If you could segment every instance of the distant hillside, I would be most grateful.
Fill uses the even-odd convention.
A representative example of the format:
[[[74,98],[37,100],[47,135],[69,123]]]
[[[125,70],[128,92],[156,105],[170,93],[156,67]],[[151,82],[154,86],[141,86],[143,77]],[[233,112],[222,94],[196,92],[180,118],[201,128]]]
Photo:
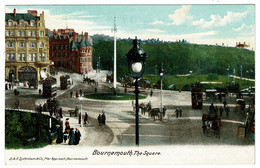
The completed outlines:
[[[157,72],[162,62],[164,67],[165,73],[166,75],[185,74],[189,73],[191,70],[193,74],[210,74],[208,73],[223,75],[227,75],[227,69],[228,63],[230,66],[230,74],[233,74],[233,70],[235,67],[235,74],[240,76],[241,72],[241,64],[242,66],[242,76],[247,77],[254,78],[255,56],[255,52],[250,50],[242,49],[231,47],[192,44],[180,42],[160,42],[156,43],[143,43],[139,46],[144,49],[148,56],[146,63],[146,74],[155,74],[157,64]],[[101,68],[108,70],[113,70],[113,40],[99,40],[93,43],[93,60],[94,70],[96,67],[96,61],[99,56],[101,60]],[[128,70],[126,56],[128,52],[132,47],[132,42],[129,40],[117,40],[117,62],[118,78],[128,75]]]

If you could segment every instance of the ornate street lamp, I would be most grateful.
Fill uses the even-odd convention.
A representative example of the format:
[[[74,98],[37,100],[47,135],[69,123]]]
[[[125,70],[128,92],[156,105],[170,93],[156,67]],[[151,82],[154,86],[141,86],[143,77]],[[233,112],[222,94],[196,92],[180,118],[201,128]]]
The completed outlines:
[[[159,70],[159,74],[161,81],[161,106],[160,119],[162,122],[162,118],[163,110],[162,112],[163,108],[163,103],[162,90],[162,79],[164,75],[164,73],[163,64],[162,64]]]
[[[135,88],[136,106],[136,144],[138,147],[139,143],[139,111],[138,96],[139,92],[138,87],[138,79],[142,77],[144,73],[145,69],[145,58],[147,57],[145,51],[141,48],[139,46],[139,42],[137,39],[137,37],[135,37],[135,39],[133,41],[133,48],[129,51],[127,55],[128,65],[129,72],[134,79],[135,77]]]

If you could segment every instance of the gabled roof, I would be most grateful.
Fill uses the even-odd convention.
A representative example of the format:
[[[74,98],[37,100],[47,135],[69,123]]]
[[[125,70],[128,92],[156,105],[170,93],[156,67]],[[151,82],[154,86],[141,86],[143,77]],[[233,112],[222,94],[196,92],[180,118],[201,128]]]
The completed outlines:
[[[5,17],[5,21],[9,20],[10,19],[16,21],[23,19],[23,20],[28,21],[33,20],[37,20],[36,16],[35,18],[31,13],[17,13],[15,18],[13,13],[6,13]]]

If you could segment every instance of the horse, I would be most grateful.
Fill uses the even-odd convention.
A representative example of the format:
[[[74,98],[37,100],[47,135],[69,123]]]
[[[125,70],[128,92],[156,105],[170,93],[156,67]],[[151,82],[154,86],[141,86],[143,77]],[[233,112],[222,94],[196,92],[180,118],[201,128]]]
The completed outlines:
[[[159,120],[160,116],[160,109],[158,108],[154,108],[150,110],[150,113],[151,117],[154,117],[154,121],[156,116],[157,116]]]

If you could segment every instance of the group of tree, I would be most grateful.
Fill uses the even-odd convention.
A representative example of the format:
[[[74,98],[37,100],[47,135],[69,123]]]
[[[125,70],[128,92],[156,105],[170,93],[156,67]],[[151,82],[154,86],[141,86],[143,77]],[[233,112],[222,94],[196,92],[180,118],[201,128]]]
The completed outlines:
[[[156,74],[156,70],[158,72],[160,66],[163,64],[164,70],[166,75],[187,74],[191,72],[194,74],[209,74],[209,73],[221,75],[228,75],[227,67],[230,66],[229,74],[233,74],[233,69],[238,77],[241,73],[241,64],[243,77],[247,77],[254,78],[255,60],[255,52],[251,50],[223,46],[209,45],[203,45],[186,43],[176,42],[164,43],[146,43],[140,44],[140,47],[144,49],[148,57],[146,60],[146,74]],[[95,69],[97,59],[99,56],[101,61],[100,63],[102,69],[113,71],[114,43],[111,39],[110,41],[99,40],[98,42],[93,44],[93,64]],[[133,46],[132,42],[128,41],[117,41],[117,79],[129,74],[128,69],[126,55]]]

